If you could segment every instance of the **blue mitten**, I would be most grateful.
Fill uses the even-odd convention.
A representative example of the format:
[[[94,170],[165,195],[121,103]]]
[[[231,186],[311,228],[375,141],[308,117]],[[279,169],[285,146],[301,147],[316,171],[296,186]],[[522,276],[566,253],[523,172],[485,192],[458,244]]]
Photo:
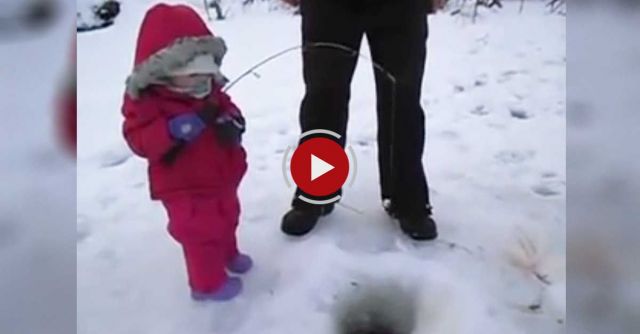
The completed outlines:
[[[186,114],[180,115],[169,120],[169,129],[170,133],[174,138],[190,142],[199,136],[206,126],[202,119],[198,115],[194,113],[190,113]]]

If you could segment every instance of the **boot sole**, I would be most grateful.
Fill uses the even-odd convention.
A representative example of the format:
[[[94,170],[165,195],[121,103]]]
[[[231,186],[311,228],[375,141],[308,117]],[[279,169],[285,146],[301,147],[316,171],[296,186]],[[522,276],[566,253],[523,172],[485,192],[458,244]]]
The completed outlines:
[[[424,236],[417,236],[409,234],[403,231],[403,233],[413,240],[420,241],[430,241],[434,240],[438,238],[438,234],[437,233],[435,234]]]

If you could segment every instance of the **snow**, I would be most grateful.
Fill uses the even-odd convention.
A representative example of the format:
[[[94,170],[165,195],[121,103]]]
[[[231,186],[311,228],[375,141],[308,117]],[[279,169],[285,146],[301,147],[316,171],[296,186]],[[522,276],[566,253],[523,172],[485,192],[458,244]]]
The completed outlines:
[[[149,201],[145,161],[131,155],[122,137],[120,108],[124,81],[130,71],[140,21],[152,1],[128,1],[113,27],[78,36],[78,227],[77,240],[78,334],[166,333],[192,333],[258,334],[332,333],[337,311],[359,289],[367,291],[387,282],[417,298],[415,333],[469,334],[486,333],[564,333],[566,276],[565,271],[565,18],[547,13],[542,3],[530,2],[519,15],[517,3],[507,3],[502,11],[485,11],[474,25],[469,19],[441,14],[430,17],[429,57],[422,99],[427,112],[428,142],[424,159],[432,189],[432,200],[441,235],[439,241],[420,243],[408,240],[385,214],[379,203],[375,137],[375,94],[371,64],[360,60],[353,82],[348,138],[357,157],[358,171],[354,184],[345,188],[343,204],[307,237],[291,240],[279,231],[280,218],[289,207],[292,191],[281,177],[282,154],[295,143],[299,134],[297,115],[303,88],[299,52],[291,52],[271,62],[229,90],[244,112],[249,126],[243,143],[248,151],[249,169],[240,189],[243,211],[239,237],[242,250],[253,256],[257,267],[244,278],[246,290],[234,303],[197,305],[189,299],[180,249],[165,231],[166,217],[161,204]],[[246,10],[236,9],[229,20],[210,23],[213,31],[226,39],[229,50],[222,69],[232,79],[268,56],[300,43],[299,17],[259,4]]]

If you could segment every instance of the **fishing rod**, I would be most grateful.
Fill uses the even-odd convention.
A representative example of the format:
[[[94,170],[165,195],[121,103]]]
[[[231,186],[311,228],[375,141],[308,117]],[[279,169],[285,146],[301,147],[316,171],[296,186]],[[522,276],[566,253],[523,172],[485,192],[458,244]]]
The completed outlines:
[[[352,57],[357,58],[362,58],[370,62],[376,70],[383,74],[386,79],[391,83],[391,117],[390,124],[391,128],[389,146],[389,168],[391,177],[385,180],[390,183],[386,185],[393,193],[394,158],[396,115],[397,81],[396,77],[387,70],[380,64],[369,58],[363,55],[357,50],[341,44],[329,42],[313,42],[288,48],[278,52],[268,57],[257,63],[238,76],[237,78],[231,81],[223,88],[223,92],[227,92],[250,74],[255,74],[257,69],[278,58],[290,52],[302,49],[303,52],[308,52],[314,49],[325,48],[343,52]],[[187,143],[185,141],[181,141],[176,144],[163,156],[162,160],[169,165],[173,164]]]

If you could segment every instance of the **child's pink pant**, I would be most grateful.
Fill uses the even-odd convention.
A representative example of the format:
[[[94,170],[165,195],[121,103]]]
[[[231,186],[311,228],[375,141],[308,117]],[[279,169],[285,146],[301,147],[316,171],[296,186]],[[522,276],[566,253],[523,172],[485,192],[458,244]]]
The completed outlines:
[[[191,289],[200,292],[211,292],[216,290],[227,280],[226,265],[238,255],[237,241],[235,236],[240,214],[240,205],[236,193],[229,196],[183,195],[162,201],[169,215],[168,230],[172,237],[182,245]]]

